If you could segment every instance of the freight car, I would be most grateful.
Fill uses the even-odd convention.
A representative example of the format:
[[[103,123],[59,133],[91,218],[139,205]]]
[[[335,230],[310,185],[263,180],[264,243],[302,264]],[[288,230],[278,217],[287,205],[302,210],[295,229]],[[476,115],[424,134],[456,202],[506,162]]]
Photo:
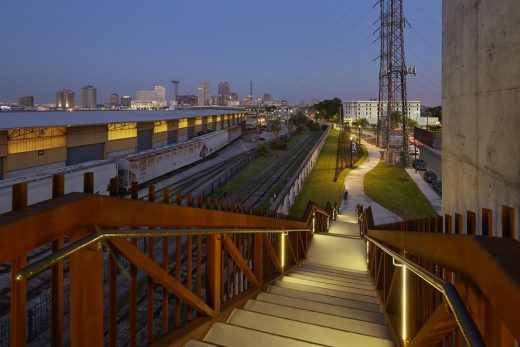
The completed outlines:
[[[117,176],[117,168],[116,163],[112,160],[99,160],[86,163],[78,164],[24,177],[17,177],[4,180],[0,180],[0,214],[12,210],[12,185],[23,182],[27,183],[28,205],[31,205],[52,198],[52,179],[53,175],[63,173],[64,175],[64,187],[65,193],[76,192],[83,192],[83,187],[84,173],[89,172],[94,172],[94,193],[104,195],[108,194],[107,186],[111,178]]]

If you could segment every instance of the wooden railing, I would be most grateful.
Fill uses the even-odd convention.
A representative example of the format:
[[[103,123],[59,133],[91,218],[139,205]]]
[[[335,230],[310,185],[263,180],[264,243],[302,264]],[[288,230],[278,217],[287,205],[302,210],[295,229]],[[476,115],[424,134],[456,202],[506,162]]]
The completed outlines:
[[[169,191],[163,194],[164,203],[154,202],[154,189],[150,188],[148,201],[137,200],[137,194],[133,194],[133,200],[82,193],[63,194],[63,176],[54,176],[53,199],[27,207],[27,187],[23,183],[13,187],[13,211],[0,216],[0,261],[1,269],[0,294],[9,297],[9,326],[3,333],[3,342],[15,347],[27,344],[89,346],[129,344],[133,346],[165,340],[171,341],[189,335],[223,313],[225,309],[258,290],[265,284],[305,258],[313,232],[325,231],[328,225],[328,213],[310,202],[304,216],[298,221],[286,216],[215,200],[187,197],[187,206],[180,205],[184,198],[178,194],[175,205],[169,203]],[[87,174],[85,178],[85,191],[90,193],[94,176]],[[47,302],[49,307],[39,308],[40,316],[34,308],[43,302]],[[34,323],[50,325],[39,329],[33,329]]]
[[[370,207],[364,210],[360,220],[361,234],[376,240],[430,273],[454,285],[467,308],[482,337],[489,346],[515,346],[515,342],[520,340],[520,252],[520,243],[514,239],[484,236],[454,234],[451,225],[451,217],[444,218],[440,216],[382,225],[374,225]],[[434,345],[453,346],[464,346],[464,340],[457,323],[442,294],[429,284],[397,264],[394,258],[369,242],[368,247],[368,267],[386,313],[389,318],[395,335],[399,337],[403,345],[416,346]]]

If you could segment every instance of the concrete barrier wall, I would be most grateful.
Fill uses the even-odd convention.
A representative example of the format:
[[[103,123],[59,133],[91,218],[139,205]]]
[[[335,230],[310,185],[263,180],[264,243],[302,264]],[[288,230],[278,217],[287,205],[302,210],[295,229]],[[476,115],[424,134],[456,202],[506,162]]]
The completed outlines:
[[[311,171],[328,137],[330,130],[329,126],[322,135],[319,140],[308,154],[296,172],[292,179],[288,182],[274,201],[269,210],[281,213],[288,214],[289,210],[293,204],[302,187],[307,177]]]

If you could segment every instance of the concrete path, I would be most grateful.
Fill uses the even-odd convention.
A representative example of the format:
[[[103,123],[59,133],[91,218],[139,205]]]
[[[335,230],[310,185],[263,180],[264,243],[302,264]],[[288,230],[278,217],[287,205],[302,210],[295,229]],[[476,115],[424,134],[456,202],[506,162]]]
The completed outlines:
[[[414,169],[406,169],[407,172],[423,193],[437,213],[442,216],[443,215],[442,202],[442,197],[438,193],[434,191],[430,184],[429,184],[423,179],[424,171],[419,171],[416,173]]]
[[[363,181],[364,177],[368,171],[372,170],[376,166],[380,160],[380,155],[379,148],[363,140],[362,144],[367,148],[368,156],[364,162],[359,167],[352,170],[345,178],[344,185],[348,190],[348,197],[346,201],[342,199],[341,208],[341,215],[338,216],[338,222],[342,223],[358,223],[355,214],[355,208],[357,204],[362,204],[365,208],[371,205],[375,224],[384,224],[396,222],[402,220],[397,215],[371,200],[364,192]],[[336,230],[344,229],[344,232],[337,232],[344,234],[351,234],[352,226],[347,226],[343,225],[339,226],[334,225],[330,232],[335,232]],[[356,233],[359,235],[359,228]]]

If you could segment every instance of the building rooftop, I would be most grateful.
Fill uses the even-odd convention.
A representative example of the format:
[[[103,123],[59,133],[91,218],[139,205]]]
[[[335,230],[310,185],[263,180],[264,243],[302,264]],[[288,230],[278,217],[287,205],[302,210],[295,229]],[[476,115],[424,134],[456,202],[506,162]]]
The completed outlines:
[[[0,130],[23,128],[56,127],[61,126],[80,126],[101,125],[114,123],[148,122],[179,119],[184,118],[191,118],[199,116],[204,116],[243,113],[245,110],[235,109],[181,109],[181,110],[147,111],[134,111],[130,110],[118,111],[77,111],[71,112],[61,111],[39,112],[0,112]]]

